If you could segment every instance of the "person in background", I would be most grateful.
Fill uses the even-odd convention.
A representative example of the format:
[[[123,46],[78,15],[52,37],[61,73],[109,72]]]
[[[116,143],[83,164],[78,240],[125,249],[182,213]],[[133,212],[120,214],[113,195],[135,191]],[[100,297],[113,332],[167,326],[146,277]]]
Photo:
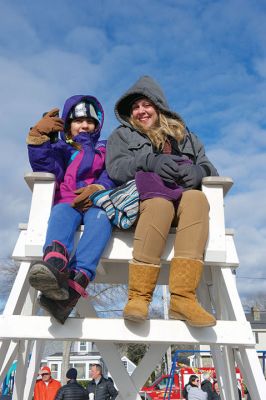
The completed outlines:
[[[192,387],[198,387],[199,381],[199,379],[197,375],[190,375],[188,383],[185,385],[182,391],[182,396],[187,400],[188,400],[188,392],[191,386]]]
[[[161,186],[160,194],[155,190],[144,200],[140,201],[140,213],[134,235],[133,256],[129,266],[128,301],[124,309],[124,319],[140,322],[147,319],[149,307],[159,274],[161,259],[171,225],[177,227],[174,248],[174,256],[170,264],[169,289],[171,295],[169,313],[170,318],[183,320],[192,326],[201,327],[216,325],[216,319],[199,304],[196,297],[196,290],[200,282],[203,270],[203,257],[208,236],[209,222],[209,205],[206,197],[200,190],[203,177],[218,175],[217,170],[206,156],[204,147],[196,135],[190,132],[181,116],[171,109],[159,85],[150,76],[143,76],[119,98],[115,106],[115,113],[120,123],[108,139],[106,165],[109,176],[118,184],[123,184],[137,177],[140,172],[144,174],[142,184],[144,194],[149,178],[159,179],[167,188]],[[171,201],[170,193],[176,193],[181,187],[183,191],[177,201]]]
[[[102,374],[102,366],[99,364],[94,364],[91,368],[91,376],[93,379],[89,383],[87,387],[87,393],[89,397],[89,398],[93,398],[95,400],[113,400],[117,398],[118,392],[114,386],[113,382],[109,379],[104,378]],[[89,395],[94,394],[94,397]]]
[[[215,400],[221,400],[220,391],[220,389],[217,381],[216,380],[213,384],[213,389],[212,398],[210,399]]]
[[[29,160],[33,171],[49,172],[55,174],[56,180],[56,187],[54,204],[51,211],[45,240],[43,260],[33,262],[30,267],[29,276],[30,285],[42,293],[39,300],[42,307],[63,324],[70,314],[81,296],[87,297],[86,286],[95,278],[97,265],[104,249],[111,235],[112,229],[111,224],[104,210],[93,206],[89,199],[89,195],[103,189],[108,189],[114,186],[105,169],[106,140],[99,140],[104,118],[103,108],[100,103],[95,97],[88,95],[75,95],[65,101],[61,119],[58,115],[59,109],[54,109],[48,112],[30,131],[27,138]],[[75,233],[80,224],[84,224],[84,231],[73,255]],[[60,130],[60,139],[55,141],[54,134]]]
[[[61,387],[57,393],[55,400],[87,400],[88,396],[86,391],[77,381],[77,371],[75,368],[71,368],[67,371],[66,376],[67,380],[68,378],[67,384]]]
[[[212,380],[212,378],[211,374],[209,372],[205,372],[204,374],[203,372],[203,379],[201,383],[201,389],[208,394],[208,400],[211,400],[212,398],[213,390],[211,378]]]
[[[190,381],[186,388],[187,394],[187,400],[207,400],[207,393],[204,392],[200,387],[200,381],[198,377],[194,375],[192,375],[193,377]]]
[[[43,366],[39,371],[39,375],[42,377],[35,383],[34,392],[34,400],[55,400],[56,395],[61,386],[61,383],[51,377],[51,371],[49,367],[47,366]]]

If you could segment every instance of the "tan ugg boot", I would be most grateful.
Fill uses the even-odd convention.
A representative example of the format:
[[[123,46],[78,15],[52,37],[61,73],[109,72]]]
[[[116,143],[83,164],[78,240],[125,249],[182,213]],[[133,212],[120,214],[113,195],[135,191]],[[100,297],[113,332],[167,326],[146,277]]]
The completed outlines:
[[[152,299],[153,292],[156,286],[157,281],[160,270],[160,267],[152,264],[130,263],[129,266],[129,272],[128,295],[128,302],[124,309],[123,315],[125,319],[135,321],[141,321],[146,320],[148,316],[149,306]]]
[[[216,320],[213,315],[212,315],[203,309],[198,302],[195,293],[201,278],[203,267],[202,261],[198,260],[179,258],[173,258],[170,266],[169,289],[171,295],[169,313],[170,318],[187,321],[189,325],[197,327],[204,327],[213,326],[216,324]]]

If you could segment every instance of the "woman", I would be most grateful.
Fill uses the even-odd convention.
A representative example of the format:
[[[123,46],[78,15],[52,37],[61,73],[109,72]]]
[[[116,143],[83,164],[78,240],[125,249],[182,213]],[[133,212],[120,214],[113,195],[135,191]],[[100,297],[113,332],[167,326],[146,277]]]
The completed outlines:
[[[220,392],[220,388],[219,387],[218,382],[214,382],[213,387],[213,389],[212,400],[221,400]]]
[[[143,76],[116,102],[115,113],[121,124],[108,139],[106,165],[109,176],[118,183],[122,184],[133,179],[138,171],[157,173],[167,187],[183,186],[184,190],[179,205],[162,197],[150,198],[140,203],[140,215],[135,232],[133,254],[133,258],[129,266],[129,287],[128,302],[124,310],[124,318],[136,321],[146,320],[148,313],[148,309],[160,270],[160,261],[171,225],[177,226],[173,257],[170,267],[169,287],[171,295],[169,312],[171,318],[187,321],[190,325],[201,327],[215,325],[216,319],[201,307],[197,301],[195,292],[201,278],[203,267],[203,256],[208,235],[209,206],[205,196],[200,190],[202,177],[218,175],[217,171],[206,156],[204,148],[196,136],[188,131],[182,118],[170,109],[161,88],[149,76]]]
[[[185,398],[188,400],[207,400],[208,396],[206,392],[203,391],[200,387],[200,382],[199,378],[195,375],[192,375],[189,380],[189,383],[186,387],[187,396]]]
[[[183,390],[182,391],[182,396],[187,400],[188,400],[188,395],[191,388],[194,387],[198,388],[200,382],[198,376],[197,376],[193,374],[193,375],[190,376],[189,379],[188,383],[185,385]]]

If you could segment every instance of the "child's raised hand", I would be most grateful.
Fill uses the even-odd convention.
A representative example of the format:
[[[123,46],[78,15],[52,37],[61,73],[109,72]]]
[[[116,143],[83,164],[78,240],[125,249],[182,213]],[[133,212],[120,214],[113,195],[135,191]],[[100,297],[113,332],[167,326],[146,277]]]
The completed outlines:
[[[77,209],[81,211],[87,211],[92,205],[93,204],[89,197],[91,195],[97,191],[102,190],[105,188],[101,185],[95,184],[88,185],[90,186],[80,188],[74,191],[75,194],[77,194],[77,197],[76,197],[71,205],[72,207]]]
[[[60,131],[64,130],[64,121],[58,117],[59,113],[59,108],[54,108],[45,114],[30,131],[27,138],[27,144],[35,145],[39,145],[49,140],[49,134]]]
[[[58,108],[54,108],[45,114],[37,123],[32,129],[43,135],[43,134],[48,135],[51,133],[60,131],[64,129],[64,121],[58,116],[59,114],[59,110]]]

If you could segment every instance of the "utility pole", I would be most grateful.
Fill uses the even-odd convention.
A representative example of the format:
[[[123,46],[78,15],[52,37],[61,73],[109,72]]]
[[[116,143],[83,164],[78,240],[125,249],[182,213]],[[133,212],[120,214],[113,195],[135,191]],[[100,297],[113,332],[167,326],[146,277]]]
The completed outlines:
[[[168,308],[168,292],[167,285],[163,285],[163,299],[164,315],[164,319],[167,320],[169,319]],[[170,374],[172,365],[171,346],[167,349],[166,355],[167,367],[167,373]]]

